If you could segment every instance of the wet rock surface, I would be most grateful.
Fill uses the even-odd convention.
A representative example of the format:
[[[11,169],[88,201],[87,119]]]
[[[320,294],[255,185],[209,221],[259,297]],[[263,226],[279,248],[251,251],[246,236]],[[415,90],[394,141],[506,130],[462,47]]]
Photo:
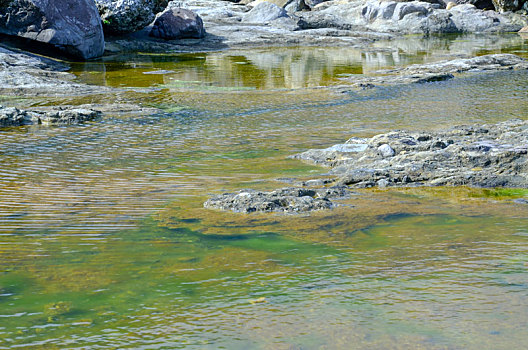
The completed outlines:
[[[363,145],[364,149],[359,151],[345,152],[338,150],[309,150],[293,157],[332,168],[329,173],[337,177],[336,184],[357,188],[403,186],[459,186],[464,185],[478,187],[513,187],[528,188],[528,121],[518,120],[511,120],[501,123],[476,126],[460,126],[449,130],[433,132],[418,132],[396,131],[378,135],[368,139],[360,139],[354,138],[347,141],[346,145]],[[392,156],[382,150],[389,148],[393,150]]]
[[[101,115],[101,112],[92,109],[73,107],[64,107],[52,108],[45,110],[23,110],[13,107],[6,107],[0,106],[0,127],[16,126],[40,124],[47,125],[67,125],[76,124],[98,119]]]
[[[233,193],[228,193],[213,197],[208,200],[204,203],[204,208],[227,210],[235,212],[249,213],[256,212],[274,212],[297,213],[307,212],[316,210],[331,209],[337,205],[331,200],[343,198],[349,195],[348,189],[343,186],[335,186],[337,187],[319,188],[314,189],[298,187],[288,187],[269,192],[262,192],[248,189]]]

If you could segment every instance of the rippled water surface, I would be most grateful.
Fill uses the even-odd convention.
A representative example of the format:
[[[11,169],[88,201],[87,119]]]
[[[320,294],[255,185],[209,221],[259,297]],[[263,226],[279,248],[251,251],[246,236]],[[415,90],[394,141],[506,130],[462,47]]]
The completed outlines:
[[[325,89],[357,74],[372,74],[377,69],[494,52],[512,52],[528,58],[528,43],[516,35],[497,37],[449,37],[422,39],[410,38],[375,44],[370,50],[338,48],[290,48],[159,55],[139,53],[71,66],[80,81],[114,88],[101,95],[23,99],[0,97],[0,103],[24,107],[60,104],[126,103],[159,108],[159,113],[134,112],[108,113],[100,121],[69,127],[31,127],[0,130],[0,349],[220,348],[243,349],[514,349],[528,343],[528,207],[512,200],[528,196],[528,192],[456,188],[380,190],[361,190],[340,208],[309,215],[245,215],[204,210],[201,203],[211,194],[247,188],[270,189],[285,185],[276,178],[309,178],[325,171],[286,157],[294,152],[340,143],[352,136],[367,136],[397,128],[431,129],[464,123],[495,122],[512,118],[528,118],[528,73],[515,71],[466,75],[450,81],[375,89],[344,94]]]

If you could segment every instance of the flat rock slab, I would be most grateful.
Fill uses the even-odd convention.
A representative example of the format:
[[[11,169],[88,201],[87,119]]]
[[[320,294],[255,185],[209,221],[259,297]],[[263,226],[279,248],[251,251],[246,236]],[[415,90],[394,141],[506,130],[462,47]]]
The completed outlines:
[[[337,205],[331,200],[347,197],[349,192],[345,186],[335,187],[312,189],[297,187],[289,187],[269,192],[263,192],[252,190],[244,190],[234,193],[227,193],[212,197],[203,204],[205,208],[226,210],[236,212],[248,213],[257,212],[270,212],[299,213],[308,212],[316,210],[331,209]]]
[[[346,78],[341,80],[353,82],[352,86],[359,88],[371,88],[377,85],[390,85],[431,82],[448,80],[453,78],[458,74],[469,72],[498,71],[505,70],[524,70],[528,69],[528,62],[519,56],[511,54],[491,54],[476,57],[447,60],[425,64],[417,64],[402,68],[380,70],[373,72],[374,76],[365,76]]]
[[[336,185],[346,185],[352,188],[418,186],[456,186],[528,188],[528,121],[516,119],[496,124],[489,124],[473,126],[459,126],[445,131],[423,132],[394,131],[367,139],[351,138],[346,144],[356,145],[351,152],[342,152],[345,148],[318,150],[311,150],[298,154],[292,157],[332,168],[329,173],[337,177]]]
[[[4,95],[25,96],[37,96],[41,95],[46,96],[64,96],[105,93],[111,90],[107,87],[82,84],[74,82],[75,75],[64,71],[70,67],[63,63],[28,54],[13,51],[0,47],[0,94]]]

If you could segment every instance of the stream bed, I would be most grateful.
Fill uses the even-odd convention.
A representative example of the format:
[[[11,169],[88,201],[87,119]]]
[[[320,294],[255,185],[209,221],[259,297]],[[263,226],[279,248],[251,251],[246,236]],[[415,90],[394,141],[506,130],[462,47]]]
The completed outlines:
[[[485,37],[476,35],[402,39],[377,43],[370,50],[308,47],[231,50],[219,52],[116,55],[88,63],[70,63],[79,82],[115,88],[109,92],[85,96],[17,98],[0,96],[0,104],[28,107],[58,105],[130,103],[162,110],[156,114],[116,113],[104,116],[100,121],[65,127],[29,126],[0,130],[0,349],[480,349],[514,349],[528,343],[528,205],[514,200],[528,198],[527,190],[452,188],[423,188],[358,190],[337,209],[303,215],[241,214],[203,209],[203,202],[211,195],[248,188],[270,190],[283,186],[291,179],[310,179],[326,171],[287,157],[310,148],[325,148],[354,136],[366,137],[396,129],[429,130],[462,124],[498,122],[513,118],[528,119],[528,72],[469,73],[448,81],[383,87],[340,94],[331,88],[345,83],[341,78],[371,73],[378,69],[497,52],[515,53],[528,59],[528,41],[516,35]]]

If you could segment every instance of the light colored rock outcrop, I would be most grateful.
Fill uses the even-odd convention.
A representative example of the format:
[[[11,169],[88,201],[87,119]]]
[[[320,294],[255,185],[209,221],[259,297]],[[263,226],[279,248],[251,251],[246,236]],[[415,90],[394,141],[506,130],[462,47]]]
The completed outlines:
[[[272,3],[268,2],[262,2],[258,4],[242,17],[242,21],[248,23],[266,23],[271,21],[276,20],[282,17],[288,17],[286,10]]]
[[[407,34],[490,32],[508,32],[517,31],[525,25],[526,18],[510,14],[500,14],[494,11],[483,11],[470,4],[462,4],[453,7],[449,10],[443,9],[441,5],[418,1],[406,2],[382,1],[369,1],[365,3],[361,2],[337,3],[318,11],[302,14],[303,28],[314,28],[333,27],[345,29],[357,29],[362,28],[377,32],[395,32]]]

